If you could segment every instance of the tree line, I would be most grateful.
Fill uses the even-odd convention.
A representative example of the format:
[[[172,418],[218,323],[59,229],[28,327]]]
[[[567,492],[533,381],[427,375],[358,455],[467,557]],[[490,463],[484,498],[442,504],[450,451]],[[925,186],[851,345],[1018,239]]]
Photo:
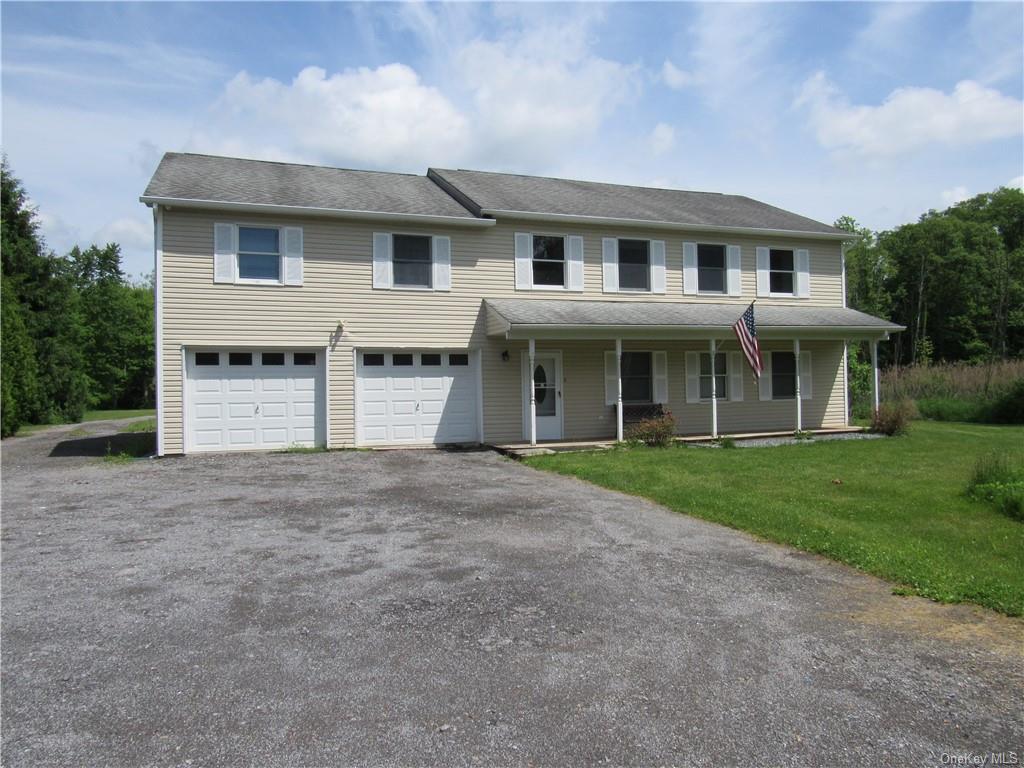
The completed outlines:
[[[878,233],[860,226],[852,217],[842,217],[834,225],[861,236],[845,245],[848,306],[904,325],[907,331],[894,335],[892,343],[880,352],[886,364],[909,365],[941,361],[978,363],[1024,356],[1024,191],[1005,187],[969,199],[942,211],[929,211],[916,222]]]
[[[113,243],[83,249],[76,247],[63,257],[48,250],[39,232],[39,221],[21,182],[11,172],[5,157],[0,170],[0,260],[3,266],[0,287],[0,431],[4,437],[14,434],[22,424],[80,421],[87,408],[151,408],[154,398],[153,292],[151,282],[133,282],[122,272],[120,246]]]

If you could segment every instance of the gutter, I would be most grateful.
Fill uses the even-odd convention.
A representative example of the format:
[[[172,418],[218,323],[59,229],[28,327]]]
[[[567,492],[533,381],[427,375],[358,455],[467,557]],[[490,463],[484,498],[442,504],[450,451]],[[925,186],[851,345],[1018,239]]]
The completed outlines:
[[[565,214],[545,213],[484,208],[480,210],[481,215],[496,217],[506,217],[525,220],[558,223],[576,223],[623,227],[641,227],[682,231],[707,232],[716,232],[728,234],[783,236],[789,238],[848,241],[856,239],[860,236],[850,233],[820,233],[792,230],[749,227],[737,227],[679,223],[664,221]]]
[[[298,215],[358,220],[385,221],[399,221],[452,226],[481,227],[492,227],[496,222],[492,219],[474,218],[454,216],[381,212],[272,204],[258,204],[184,198],[174,198],[142,195],[138,200],[148,206],[158,205],[169,209],[173,207],[246,213],[256,213]]]
[[[594,324],[561,324],[515,323],[507,320],[509,331],[517,331],[584,330],[590,330],[610,333],[623,330],[647,330],[663,332],[684,330],[689,331],[721,331],[732,332],[733,325],[698,325],[676,324],[663,325],[629,324],[598,325]],[[877,333],[884,334],[900,332],[906,329],[902,326],[826,326],[822,325],[798,326],[779,326],[759,324],[758,331],[797,333],[810,332],[830,332]]]

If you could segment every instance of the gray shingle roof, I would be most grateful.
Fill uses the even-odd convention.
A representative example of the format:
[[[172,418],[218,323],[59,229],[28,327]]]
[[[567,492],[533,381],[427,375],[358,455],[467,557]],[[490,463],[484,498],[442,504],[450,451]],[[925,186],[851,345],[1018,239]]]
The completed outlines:
[[[718,328],[731,328],[746,307],[742,304],[728,303],[600,301],[533,299],[486,299],[489,311],[495,311],[511,325],[588,326],[608,327],[613,326],[680,326]],[[758,328],[852,328],[893,332],[903,329],[899,325],[852,309],[835,307],[759,305],[754,306]]]
[[[247,204],[285,206],[347,211],[363,211],[408,215],[442,216],[472,219],[473,215],[425,176],[344,169],[184,153],[165,153],[143,196]]]
[[[464,196],[463,203],[478,215],[483,211],[510,211],[646,221],[698,226],[781,230],[806,233],[839,234],[842,230],[743,196],[630,186],[593,182],[466,170],[432,169],[427,174],[448,184]]]

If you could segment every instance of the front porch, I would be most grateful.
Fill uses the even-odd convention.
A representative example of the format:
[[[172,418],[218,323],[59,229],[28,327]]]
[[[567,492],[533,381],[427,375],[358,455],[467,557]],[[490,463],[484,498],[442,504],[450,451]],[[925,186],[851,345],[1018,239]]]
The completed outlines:
[[[896,326],[851,310],[801,307],[759,307],[758,330],[765,359],[765,373],[755,379],[731,327],[746,305],[534,300],[487,300],[488,330],[493,350],[508,345],[500,351],[503,376],[515,373],[520,381],[521,431],[488,429],[486,442],[504,451],[601,449],[627,438],[630,412],[648,405],[672,412],[678,439],[694,442],[712,440],[724,434],[741,439],[778,437],[800,432],[823,434],[852,431],[848,422],[846,353],[849,340],[871,340],[876,364],[875,399],[878,403],[877,344]]]

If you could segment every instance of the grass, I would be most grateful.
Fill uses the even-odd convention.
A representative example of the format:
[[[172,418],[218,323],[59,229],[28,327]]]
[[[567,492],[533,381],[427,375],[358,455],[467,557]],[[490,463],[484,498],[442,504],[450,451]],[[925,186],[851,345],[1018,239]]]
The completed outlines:
[[[156,412],[155,409],[123,409],[121,410],[102,410],[86,411],[83,417],[83,422],[88,422],[102,420],[122,419],[136,417],[151,416],[155,416]]]
[[[1024,428],[954,423],[916,422],[909,436],[879,440],[822,441],[813,444],[721,451],[682,446],[660,449],[642,447],[590,453],[564,453],[526,458],[530,466],[575,476],[611,489],[642,496],[679,511],[838,560],[896,583],[898,593],[919,595],[943,602],[973,602],[1010,615],[1024,615],[1024,525],[965,493],[976,459],[993,452],[1024,459]]]
[[[133,422],[121,427],[118,431],[121,433],[132,433],[155,432],[157,427],[156,419],[152,418]]]
[[[297,454],[320,453],[328,452],[327,448],[323,446],[303,446],[296,443],[278,451],[280,453]]]

